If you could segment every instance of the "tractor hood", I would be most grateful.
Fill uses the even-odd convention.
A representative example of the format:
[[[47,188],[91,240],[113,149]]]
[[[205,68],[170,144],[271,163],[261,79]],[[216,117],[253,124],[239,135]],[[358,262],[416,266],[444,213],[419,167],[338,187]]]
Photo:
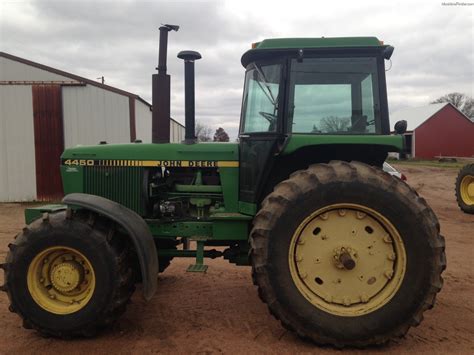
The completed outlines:
[[[238,143],[203,143],[186,145],[177,143],[157,144],[129,143],[131,144],[104,144],[93,146],[78,146],[66,149],[61,157],[61,165],[78,166],[101,165],[128,166],[204,166],[223,166],[229,162],[237,162],[239,158],[238,153]]]

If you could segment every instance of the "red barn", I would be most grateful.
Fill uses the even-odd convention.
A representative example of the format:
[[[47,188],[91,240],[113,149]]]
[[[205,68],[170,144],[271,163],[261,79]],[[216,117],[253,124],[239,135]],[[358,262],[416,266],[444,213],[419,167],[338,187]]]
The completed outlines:
[[[425,159],[432,159],[440,157],[474,157],[474,122],[455,107],[447,102],[440,104],[434,104],[427,106],[398,111],[391,115],[392,126],[397,121],[402,120],[406,120],[408,124],[407,132],[406,132],[409,154],[413,157]]]

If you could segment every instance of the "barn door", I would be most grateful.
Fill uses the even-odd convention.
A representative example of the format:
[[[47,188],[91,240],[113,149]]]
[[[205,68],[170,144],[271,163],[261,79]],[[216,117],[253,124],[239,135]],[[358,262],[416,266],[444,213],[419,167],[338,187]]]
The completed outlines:
[[[32,85],[33,109],[35,146],[36,176],[37,196],[38,200],[60,200],[63,195],[63,190],[60,172],[60,157],[64,149],[64,140],[62,110],[61,85]]]

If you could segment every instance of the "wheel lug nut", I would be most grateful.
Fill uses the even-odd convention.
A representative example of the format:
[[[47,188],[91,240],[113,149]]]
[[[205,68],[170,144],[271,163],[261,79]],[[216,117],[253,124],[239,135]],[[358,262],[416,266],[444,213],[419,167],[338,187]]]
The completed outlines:
[[[57,297],[53,294],[49,294],[51,295],[49,296],[51,299],[55,299]]]
[[[356,218],[358,219],[362,219],[366,217],[366,214],[362,212],[359,212],[359,210],[356,214]]]
[[[338,213],[340,216],[345,216],[346,215],[346,211],[344,209],[340,209],[339,208]]]
[[[384,242],[387,243],[391,244],[392,242],[392,240],[389,235],[385,235],[383,239]]]
[[[395,253],[390,253],[390,255],[389,253],[387,257],[388,259],[388,260],[392,261],[396,260],[396,256]]]
[[[387,270],[388,271],[385,271],[384,275],[388,278],[386,279],[391,279],[393,276],[393,271],[391,270]]]

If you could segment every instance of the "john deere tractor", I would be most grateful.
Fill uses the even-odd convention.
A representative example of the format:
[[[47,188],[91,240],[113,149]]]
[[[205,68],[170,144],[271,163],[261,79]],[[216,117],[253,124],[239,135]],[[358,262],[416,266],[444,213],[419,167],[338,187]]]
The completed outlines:
[[[445,268],[444,240],[440,233],[437,218],[424,199],[405,183],[384,172],[381,167],[389,152],[404,151],[404,137],[400,134],[390,135],[384,62],[391,57],[394,48],[373,37],[267,39],[254,44],[241,58],[245,76],[238,143],[197,143],[194,125],[194,64],[201,56],[195,51],[183,51],[177,56],[185,62],[185,140],[181,143],[169,143],[170,78],[166,73],[166,53],[168,33],[179,27],[166,24],[160,28],[159,72],[153,75],[153,110],[152,143],[106,144],[68,148],[62,155],[60,164],[65,195],[61,205],[49,205],[25,209],[26,226],[11,244],[4,265],[6,291],[11,302],[10,310],[22,317],[25,327],[55,337],[91,336],[112,323],[123,313],[136,285],[141,282],[143,298],[150,300],[157,291],[158,272],[163,272],[174,257],[192,258],[187,272],[206,272],[206,258],[221,257],[236,265],[251,265],[253,281],[261,299],[284,327],[319,344],[330,344],[340,347],[380,344],[401,336],[422,321],[424,311],[431,308],[442,285],[441,274]]]

